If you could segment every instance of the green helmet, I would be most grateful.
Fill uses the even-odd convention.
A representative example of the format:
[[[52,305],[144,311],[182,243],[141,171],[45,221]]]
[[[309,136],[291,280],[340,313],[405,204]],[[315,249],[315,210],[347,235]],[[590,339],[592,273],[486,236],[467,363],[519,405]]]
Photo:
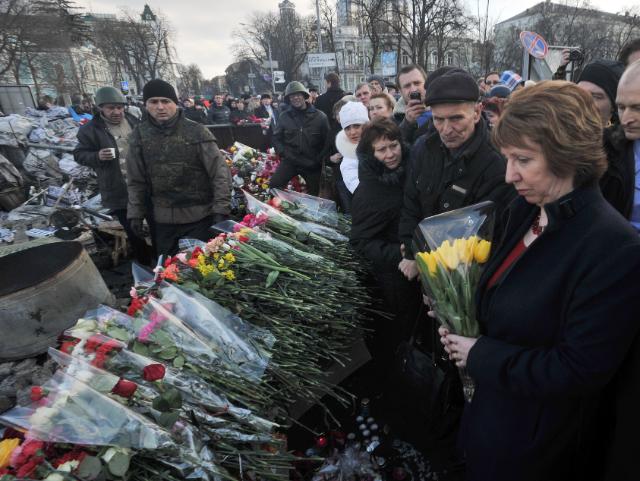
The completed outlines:
[[[122,93],[115,88],[110,86],[106,86],[108,87],[103,87],[97,90],[95,94],[95,103],[99,106],[105,104],[126,104],[127,102],[125,98]]]
[[[284,96],[287,97],[292,94],[297,93],[301,93],[306,97],[304,98],[309,98],[309,92],[301,82],[297,81],[292,81],[286,86]]]

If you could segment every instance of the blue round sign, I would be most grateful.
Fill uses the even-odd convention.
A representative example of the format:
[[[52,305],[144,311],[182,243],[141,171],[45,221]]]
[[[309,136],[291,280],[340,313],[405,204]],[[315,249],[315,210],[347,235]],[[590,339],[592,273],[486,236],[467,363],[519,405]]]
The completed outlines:
[[[545,40],[538,34],[534,32],[528,31],[522,31],[520,34],[520,39],[523,46],[528,53],[535,58],[542,59],[547,55],[548,51],[548,46]]]

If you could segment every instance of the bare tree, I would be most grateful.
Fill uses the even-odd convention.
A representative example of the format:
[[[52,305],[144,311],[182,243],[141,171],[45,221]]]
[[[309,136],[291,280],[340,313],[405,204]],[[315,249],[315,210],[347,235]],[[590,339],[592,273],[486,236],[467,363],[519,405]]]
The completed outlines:
[[[202,93],[202,87],[204,83],[204,78],[199,66],[194,63],[187,66],[180,66],[179,69],[180,78],[179,76],[178,89],[179,91],[189,95],[194,95]]]
[[[285,71],[285,78],[289,81],[299,78],[299,70],[306,57],[306,52],[315,50],[317,43],[317,38],[314,33],[315,21],[313,17],[301,17],[297,15],[287,15],[283,17],[273,12],[265,13],[256,12],[250,16],[247,24],[232,34],[237,41],[233,48],[237,60],[249,60],[258,66],[268,58],[269,44],[271,47],[272,59],[279,62],[279,70]]]
[[[0,77],[12,70],[16,73],[15,66],[17,61],[19,62],[20,49],[28,32],[28,19],[27,15],[28,11],[27,4],[24,0],[0,0]]]
[[[335,36],[337,24],[337,14],[334,1],[326,0],[320,0],[319,4],[321,20],[321,27],[323,31],[323,36],[326,40],[326,47],[329,52],[336,52],[335,40]],[[336,64],[335,70],[338,74],[339,72],[338,66]]]

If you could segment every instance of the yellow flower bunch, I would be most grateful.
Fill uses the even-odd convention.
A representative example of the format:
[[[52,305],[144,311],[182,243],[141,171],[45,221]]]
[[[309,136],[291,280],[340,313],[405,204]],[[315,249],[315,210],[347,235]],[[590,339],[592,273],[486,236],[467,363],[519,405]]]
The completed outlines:
[[[235,280],[235,273],[231,269],[231,265],[236,262],[236,258],[233,253],[229,252],[222,254],[216,252],[216,253],[209,257],[203,254],[199,255],[197,261],[196,268],[204,278],[217,274],[230,281]]]
[[[0,442],[0,469],[6,468],[9,464],[12,453],[21,443],[20,439],[16,438],[10,438],[4,440]]]
[[[451,271],[457,269],[460,264],[468,265],[475,261],[476,263],[481,264],[485,263],[488,259],[491,247],[491,243],[476,236],[472,236],[468,238],[461,238],[455,239],[452,244],[449,240],[446,240],[435,250],[431,252],[421,252],[417,254],[418,258],[427,266],[429,274],[434,277],[437,273],[437,264]]]

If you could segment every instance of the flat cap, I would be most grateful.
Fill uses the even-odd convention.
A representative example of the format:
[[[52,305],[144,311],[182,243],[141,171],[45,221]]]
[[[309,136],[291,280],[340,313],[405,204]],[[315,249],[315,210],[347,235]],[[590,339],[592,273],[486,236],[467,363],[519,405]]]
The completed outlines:
[[[438,104],[449,103],[474,102],[479,101],[480,91],[475,79],[468,73],[460,69],[453,69],[438,76],[429,83],[426,94],[425,104],[430,106]]]

